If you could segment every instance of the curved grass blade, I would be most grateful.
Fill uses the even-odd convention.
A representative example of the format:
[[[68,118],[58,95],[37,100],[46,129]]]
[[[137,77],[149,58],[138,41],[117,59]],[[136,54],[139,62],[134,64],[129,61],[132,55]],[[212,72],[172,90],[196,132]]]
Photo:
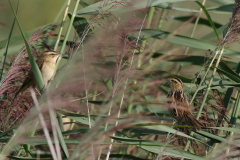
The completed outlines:
[[[86,7],[90,5],[82,0],[79,2],[83,7]]]
[[[233,8],[233,4],[226,4],[228,5],[219,6],[221,7],[208,8],[208,11],[214,10],[218,11],[231,12],[232,14]]]
[[[166,132],[178,135],[184,137],[197,141],[206,145],[208,145],[199,140],[193,137],[181,132],[174,129],[170,127],[162,125],[155,125],[153,126],[145,126],[142,128],[146,128],[159,131]],[[143,125],[145,125],[144,123]]]
[[[167,145],[167,147],[164,143],[155,141],[145,140],[140,139],[136,139],[125,137],[112,136],[111,138],[116,140],[121,141],[126,143],[135,145],[140,148],[147,151],[155,153],[159,154],[158,153],[162,152],[163,155],[167,155],[176,157],[190,159],[198,160],[202,160],[205,158],[200,156],[199,156],[195,154],[178,149],[179,150],[173,150],[174,146]]]
[[[220,80],[213,82],[211,86],[211,89],[220,89],[229,88],[236,87],[240,87],[240,83],[235,83],[230,81],[224,80]],[[207,84],[200,87],[199,90],[206,89],[208,85],[208,82]]]
[[[6,49],[4,54],[2,58],[2,63],[0,69],[0,82],[2,80],[2,76],[3,72],[6,59],[8,51],[8,49],[9,45],[13,30],[15,22],[15,17],[10,31],[8,39],[6,45]],[[19,2],[20,1],[18,1],[16,13],[18,12]]]
[[[176,62],[192,65],[197,65],[201,66],[205,64],[207,57],[202,56],[188,55],[174,55],[174,57],[166,61],[171,62]],[[157,58],[165,54],[161,53],[154,53],[152,57],[153,58]],[[230,61],[225,61],[231,66],[236,66],[237,64],[237,63]]]
[[[83,17],[79,16],[75,16],[74,20],[73,25],[76,31],[81,38],[82,34],[84,31],[86,27],[87,26],[89,25],[88,21]],[[73,14],[69,13],[68,14],[69,19],[71,19],[72,15]],[[89,32],[93,31],[92,30],[91,28]]]
[[[240,83],[240,77],[238,76],[236,76],[222,69],[218,68],[217,67],[217,71],[218,71],[222,73],[230,79],[236,82],[236,83]]]
[[[216,141],[218,142],[222,142],[226,140],[226,139],[215,135],[204,131],[197,131],[197,133],[203,136]]]
[[[149,159],[136,157],[130,154],[110,154],[110,157],[108,157],[112,159],[113,158],[117,159],[116,158],[118,159],[125,160],[151,160],[153,159]]]
[[[43,28],[47,26],[53,24],[51,23],[44,25],[36,28],[32,30],[28,31],[24,33],[25,37],[27,38],[31,37],[33,33],[37,30],[41,28]],[[9,44],[12,45],[21,41],[22,41],[22,34],[18,34],[20,35],[12,36]],[[2,49],[6,44],[8,40],[9,39],[5,39],[5,40],[0,41],[0,49]],[[55,22],[57,23],[60,21]]]
[[[62,132],[62,135],[65,136],[77,134],[83,133],[87,133],[89,130],[89,128],[84,128],[80,129],[70,130]]]
[[[18,52],[22,47],[24,44],[25,43],[20,43],[22,44],[13,45],[9,47],[8,51],[8,55],[13,55],[17,53],[18,53]],[[46,40],[44,41],[48,46],[53,47],[54,47],[56,40]],[[3,56],[4,52],[3,50],[0,50],[0,57]],[[37,46],[34,48],[39,49],[45,48],[42,46]],[[63,44],[60,42],[59,45],[60,46]]]
[[[190,9],[186,8],[179,8],[173,7],[167,4],[168,3],[162,3],[164,4],[160,4],[154,7],[166,9],[179,11],[188,12],[199,12],[199,10]]]
[[[76,13],[79,3],[80,0],[77,0],[74,10],[72,14],[71,20],[70,20],[66,34],[61,48],[60,53],[62,53],[64,51],[66,44],[67,41],[70,33],[73,22],[76,15]],[[62,55],[60,55],[57,61],[56,66],[56,67],[53,74],[52,79],[54,78],[59,65],[62,57]]]
[[[178,17],[174,17],[172,18],[171,16],[171,19],[182,21],[184,22],[190,19],[192,16],[180,16]],[[198,24],[199,24],[211,27],[211,25],[210,25],[208,20],[203,18],[200,18],[198,22]],[[216,28],[220,28],[222,25],[222,24],[215,22],[213,22],[216,27]],[[191,23],[195,23],[196,22],[196,18],[195,20],[191,21]]]
[[[31,66],[33,72],[39,88],[41,93],[43,93],[44,88],[44,84],[42,76],[38,66],[35,61],[31,53],[31,50],[27,42],[26,38],[19,22],[17,18],[17,16],[14,10],[10,1],[11,0],[8,0],[9,3],[11,7],[12,11],[14,14],[15,18],[17,22],[22,35],[23,39],[25,43],[28,54],[29,59]]]
[[[221,68],[222,69],[227,72],[230,73],[235,76],[239,78],[240,80],[240,77],[238,73],[237,73],[228,66],[225,62],[221,61],[219,64],[219,65]]]
[[[194,0],[146,0],[139,0],[135,1],[138,3],[132,3],[134,4],[130,7],[132,8],[126,8],[126,6],[124,3],[119,7],[113,8],[111,7],[121,2],[123,1],[121,0],[116,0],[109,5],[104,8],[102,8],[100,9],[109,10],[109,8],[111,12],[118,12],[118,13],[122,12],[126,12],[130,11],[137,10],[144,8],[157,6],[161,4],[168,3],[172,3],[186,1],[196,1]],[[99,14],[99,12],[97,11],[102,2],[97,2],[82,9],[77,12],[77,15],[92,14]],[[126,0],[126,2],[130,2],[132,1],[130,0]],[[127,4],[129,3],[125,3]]]
[[[211,49],[209,50],[215,50],[217,46],[215,46],[217,45],[210,42],[207,42],[202,40],[191,38],[185,36],[175,35],[168,38],[171,34],[170,32],[161,31],[156,29],[145,29],[142,31],[142,35],[150,36],[157,39],[167,39],[167,42],[179,45],[187,46],[188,47],[203,50]],[[239,52],[228,49],[225,49],[224,51],[224,55],[231,56],[238,58],[240,57],[239,54]]]
[[[230,4],[232,4],[236,1],[232,0],[209,0],[211,1],[225,5]]]
[[[215,34],[215,33],[213,30],[212,32],[206,35],[199,39],[204,40],[208,40],[216,37]],[[228,26],[228,23],[222,26],[216,30],[218,35],[224,34],[223,33],[224,29]]]
[[[224,106],[225,110],[222,111],[222,113],[226,112],[224,111],[227,110],[228,106],[229,103],[232,96],[233,90],[233,88],[228,88],[228,89],[225,95],[223,100],[224,102]],[[236,73],[239,74],[240,72],[240,64],[239,62],[236,70]],[[222,123],[222,119],[220,119],[219,122],[220,125]]]
[[[12,160],[39,160],[39,158],[34,158],[22,157],[10,156],[6,156]],[[40,158],[43,160],[52,160],[52,158],[42,158],[44,159]]]
[[[55,115],[51,117],[53,117],[57,132],[57,133],[59,140],[59,141],[61,145],[61,147],[66,157],[69,158],[69,153],[64,139],[59,125],[58,121],[57,121],[55,113],[54,112],[51,114]]]
[[[209,21],[209,22],[211,25],[214,31],[216,36],[218,39],[219,42],[220,40],[220,39],[217,33],[216,28],[207,10],[206,9],[200,2],[196,1],[195,1],[202,9],[207,17]]]
[[[232,132],[240,133],[240,129],[236,128],[224,127],[207,127],[205,128],[215,129],[227,131]]]

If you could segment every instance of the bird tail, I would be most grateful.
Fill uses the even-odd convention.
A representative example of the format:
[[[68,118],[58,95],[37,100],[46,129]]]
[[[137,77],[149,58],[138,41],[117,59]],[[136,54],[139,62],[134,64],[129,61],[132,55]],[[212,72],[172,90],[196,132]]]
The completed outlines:
[[[21,90],[20,88],[16,93],[12,101],[13,103],[15,99],[20,92]]]
[[[202,129],[200,128],[205,126],[200,122],[191,114],[186,114],[185,119],[186,126],[187,125],[192,126],[198,130],[200,130]]]
[[[25,91],[31,84],[23,84],[16,93],[12,101],[14,102],[14,101],[18,94],[19,94]]]

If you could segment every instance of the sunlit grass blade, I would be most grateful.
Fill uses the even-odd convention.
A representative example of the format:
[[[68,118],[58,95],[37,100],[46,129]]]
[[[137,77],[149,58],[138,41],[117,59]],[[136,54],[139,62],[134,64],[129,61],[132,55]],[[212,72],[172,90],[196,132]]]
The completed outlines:
[[[68,28],[64,39],[63,44],[61,48],[60,53],[62,53],[64,51],[66,44],[67,41],[71,30],[74,19],[76,15],[77,10],[79,3],[80,0],[77,0],[74,10],[72,14],[71,20],[70,20]],[[56,67],[54,73],[52,77],[53,80],[55,76],[55,75],[61,60],[62,56],[63,55],[60,55],[57,61]]]
[[[68,0],[68,2],[67,0],[62,8],[63,10],[64,6],[66,6],[65,13],[64,13],[60,28],[59,30],[57,39],[54,47],[54,51],[56,51],[58,47],[59,43],[63,28],[64,22],[66,22],[66,17],[69,7],[71,0]],[[60,15],[58,14],[56,18]]]
[[[9,3],[11,7],[12,11],[14,14],[16,20],[18,24],[18,26],[21,32],[23,39],[25,43],[25,44],[28,54],[29,59],[31,66],[33,72],[39,88],[41,93],[43,93],[44,88],[44,84],[42,76],[38,66],[35,61],[31,53],[31,50],[29,46],[23,31],[21,27],[20,22],[19,22],[16,14],[14,10],[10,1],[11,0],[8,0]]]

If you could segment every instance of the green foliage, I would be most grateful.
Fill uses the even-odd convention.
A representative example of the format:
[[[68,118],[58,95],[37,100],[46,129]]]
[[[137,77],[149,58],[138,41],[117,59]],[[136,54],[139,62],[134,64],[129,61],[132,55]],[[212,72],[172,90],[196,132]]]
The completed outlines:
[[[234,136],[239,139],[238,118],[240,94],[235,93],[240,90],[239,61],[239,50],[231,46],[227,49],[219,44],[221,34],[228,25],[223,19],[216,19],[212,17],[212,13],[219,15],[232,12],[234,1],[212,0],[216,6],[206,8],[200,2],[192,0],[139,0],[135,4],[133,0],[123,1],[102,1],[91,4],[90,2],[77,0],[74,11],[70,11],[67,15],[70,20],[68,26],[67,31],[62,40],[48,37],[44,41],[49,47],[53,47],[57,41],[60,41],[61,51],[68,53],[58,60],[56,76],[43,94],[43,84],[41,75],[34,58],[31,53],[33,48],[40,52],[43,47],[39,46],[35,48],[28,45],[27,40],[35,30],[47,25],[38,26],[33,30],[24,32],[21,27],[13,8],[12,9],[22,35],[11,36],[13,27],[8,38],[0,42],[0,48],[7,46],[8,56],[14,56],[22,46],[22,39],[26,47],[30,63],[42,94],[38,99],[40,111],[33,107],[22,121],[16,119],[14,126],[4,130],[1,127],[0,140],[2,147],[0,159],[8,158],[15,159],[35,159],[39,156],[44,159],[52,159],[52,150],[63,159],[134,159],[144,160],[163,158],[206,159],[213,157],[217,159],[221,156],[228,156],[228,152],[232,152],[232,156],[238,157],[239,148],[232,148],[236,145],[232,142],[222,148],[222,153],[214,154],[217,144],[223,144]],[[206,126],[199,130],[194,130],[191,126],[175,123],[174,119],[169,115],[166,96],[170,86],[164,82],[166,77],[178,77],[183,81],[185,94],[189,97],[191,106],[194,107],[193,114]],[[6,100],[11,101],[11,94],[2,88],[0,92],[1,104],[5,105]],[[183,13],[199,13],[201,7],[205,15],[201,17],[199,21],[187,21],[193,17]],[[198,27],[195,38],[190,38],[188,33],[192,32],[192,23],[197,23]],[[24,106],[25,101],[21,101],[7,105],[9,110],[14,110],[20,103]],[[50,142],[54,144],[49,153],[46,131],[50,133]],[[41,126],[38,117],[40,113],[44,115],[44,123],[49,126]],[[32,103],[30,95],[25,92],[21,97]],[[188,55],[183,55],[185,47],[190,47]],[[180,72],[176,71],[181,63],[185,65]],[[13,67],[6,57],[2,64],[6,63]],[[79,3],[83,8],[77,11]],[[187,4],[184,8],[177,4]],[[204,53],[210,49],[214,53]],[[20,79],[15,84],[23,83]],[[143,26],[148,21],[148,27]],[[31,136],[26,136],[30,133],[35,133]],[[3,73],[1,81],[5,78]],[[4,53],[0,51],[0,57]],[[21,64],[26,65],[27,61]]]

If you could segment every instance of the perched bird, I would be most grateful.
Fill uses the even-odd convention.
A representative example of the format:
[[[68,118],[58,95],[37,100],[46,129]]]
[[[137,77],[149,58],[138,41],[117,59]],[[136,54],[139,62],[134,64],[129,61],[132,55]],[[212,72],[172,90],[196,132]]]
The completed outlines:
[[[183,85],[182,81],[178,78],[167,78],[166,80],[170,83],[171,89],[168,94],[167,96],[168,100],[167,103],[169,104],[169,108],[168,109],[170,114],[176,119],[178,123],[187,125],[192,126],[196,129],[200,130],[203,125],[203,124],[196,119],[192,114],[189,103],[188,99],[183,90]]]
[[[59,53],[55,51],[47,51],[43,53],[42,53],[40,57],[38,58],[36,62],[41,72],[43,78],[44,84],[44,86],[47,86],[48,83],[52,77],[56,66],[56,62],[58,57],[59,57],[60,53]],[[35,79],[33,71],[31,70],[28,74],[22,85],[15,95],[14,100],[18,94],[23,92],[28,88],[32,86],[34,88],[36,88],[38,85],[36,79]]]

